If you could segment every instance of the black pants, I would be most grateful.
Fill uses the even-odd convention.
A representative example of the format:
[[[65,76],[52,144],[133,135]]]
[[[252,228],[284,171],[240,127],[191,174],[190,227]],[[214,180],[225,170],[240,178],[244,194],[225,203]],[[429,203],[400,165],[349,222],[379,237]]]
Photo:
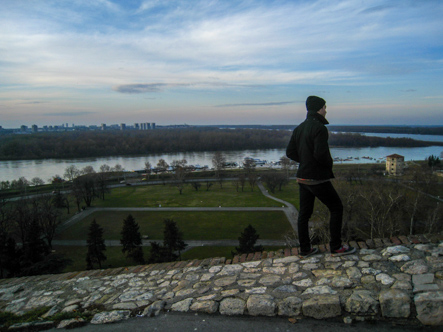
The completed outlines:
[[[330,251],[341,248],[341,234],[343,211],[343,206],[340,198],[330,181],[315,185],[309,185],[299,184],[300,196],[300,208],[298,220],[298,231],[301,251],[306,252],[310,250],[311,246],[309,234],[309,227],[308,223],[314,208],[314,202],[316,197],[324,204],[326,205],[330,212]]]

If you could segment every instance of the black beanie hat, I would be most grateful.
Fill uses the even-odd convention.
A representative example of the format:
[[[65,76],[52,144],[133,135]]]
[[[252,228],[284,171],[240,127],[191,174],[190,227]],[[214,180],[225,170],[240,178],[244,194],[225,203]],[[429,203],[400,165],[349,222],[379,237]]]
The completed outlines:
[[[311,111],[318,112],[326,103],[327,102],[323,99],[319,97],[315,96],[309,96],[306,101],[306,105],[307,111]]]

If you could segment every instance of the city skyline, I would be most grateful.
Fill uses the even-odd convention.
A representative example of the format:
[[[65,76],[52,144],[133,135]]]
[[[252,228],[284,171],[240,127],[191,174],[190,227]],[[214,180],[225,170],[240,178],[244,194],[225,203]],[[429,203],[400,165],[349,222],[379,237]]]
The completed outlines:
[[[443,125],[443,25],[441,21],[443,2],[437,0],[396,2],[384,0],[354,1],[267,1],[263,0],[225,1],[112,1],[106,0],[65,2],[64,1],[5,1],[0,14],[0,125],[4,128],[17,128],[24,124],[41,126],[50,124],[75,123],[80,125],[108,123],[138,123],[140,119],[153,118],[159,124],[229,125],[246,124],[297,124],[304,119],[306,112],[304,103],[307,95],[319,95],[327,100],[327,118],[333,125]]]

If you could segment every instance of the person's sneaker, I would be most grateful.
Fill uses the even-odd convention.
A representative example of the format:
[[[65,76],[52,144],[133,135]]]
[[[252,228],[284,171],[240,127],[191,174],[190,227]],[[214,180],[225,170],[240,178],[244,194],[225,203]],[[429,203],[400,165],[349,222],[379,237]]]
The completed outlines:
[[[300,252],[299,256],[302,258],[306,258],[310,256],[314,255],[318,252],[318,248],[311,248],[311,250],[307,252]]]
[[[331,251],[332,256],[341,256],[351,254],[356,252],[356,248],[348,246],[341,246],[339,249]]]

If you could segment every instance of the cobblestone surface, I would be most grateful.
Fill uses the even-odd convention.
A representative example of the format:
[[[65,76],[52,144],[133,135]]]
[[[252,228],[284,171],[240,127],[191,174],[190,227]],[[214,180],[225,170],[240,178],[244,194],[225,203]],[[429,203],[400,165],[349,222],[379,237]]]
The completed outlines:
[[[337,318],[347,322],[378,319],[400,320],[422,325],[443,325],[443,241],[429,237],[429,243],[395,245],[395,238],[390,241],[391,246],[378,248],[356,244],[360,249],[356,254],[334,258],[326,250],[326,246],[320,246],[320,254],[301,260],[296,249],[269,253],[245,255],[229,260],[219,258],[138,266],[127,268],[87,271],[54,275],[48,275],[0,280],[0,311],[21,314],[37,308],[45,307],[49,310],[41,319],[62,312],[85,311],[96,312],[91,323],[100,324],[122,320],[135,315],[152,317],[165,310],[189,312],[219,313],[226,316],[233,315],[311,317],[318,319]],[[66,321],[59,327],[70,327]]]

